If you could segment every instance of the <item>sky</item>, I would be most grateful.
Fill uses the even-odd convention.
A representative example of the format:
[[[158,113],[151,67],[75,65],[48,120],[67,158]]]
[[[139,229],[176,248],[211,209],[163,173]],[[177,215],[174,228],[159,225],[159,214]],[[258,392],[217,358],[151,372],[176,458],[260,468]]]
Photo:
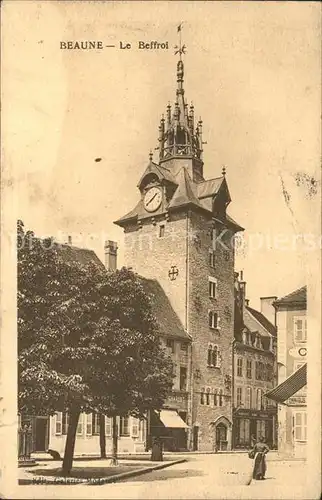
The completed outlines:
[[[148,163],[149,151],[157,146],[159,120],[169,101],[174,102],[176,83],[176,59],[173,48],[178,41],[177,24],[183,23],[182,37],[188,49],[185,58],[185,94],[189,102],[193,101],[197,118],[202,117],[204,145],[204,174],[207,179],[220,176],[223,164],[232,200],[227,212],[245,229],[242,245],[236,252],[236,270],[243,270],[251,305],[258,308],[260,296],[282,296],[305,284],[308,272],[307,261],[320,243],[320,191],[321,27],[319,3],[310,2],[62,2],[4,1],[6,21],[2,31],[3,99],[2,117],[4,178],[14,199],[10,210],[39,236],[51,235],[59,241],[66,241],[69,234],[76,245],[93,248],[102,260],[104,239],[116,240],[119,245],[119,266],[124,263],[123,231],[112,222],[134,208],[139,196],[137,184]],[[117,46],[99,51],[60,50],[60,40],[98,40]],[[138,50],[137,45],[139,40],[168,42],[170,50]],[[119,41],[132,43],[132,50],[119,50]]]

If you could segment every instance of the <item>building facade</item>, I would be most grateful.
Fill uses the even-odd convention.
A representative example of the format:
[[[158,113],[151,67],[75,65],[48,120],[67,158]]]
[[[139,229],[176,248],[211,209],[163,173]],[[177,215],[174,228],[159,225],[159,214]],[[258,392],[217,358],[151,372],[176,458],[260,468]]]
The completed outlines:
[[[268,390],[272,389],[276,383],[276,346],[277,342],[276,333],[276,327],[260,312],[250,307],[248,302],[245,298],[246,294],[246,282],[235,273],[235,292],[236,296],[235,325],[235,335],[233,369],[234,400],[233,413],[233,448],[250,448],[262,435],[270,448],[277,448],[277,408],[275,402],[266,399],[265,394]],[[262,305],[266,303],[265,299],[262,299]]]
[[[201,120],[195,123],[193,105],[188,109],[183,89],[184,66],[181,58],[177,65],[177,87],[174,108],[168,105],[165,119],[161,119],[159,130],[159,161],[154,163],[152,156],[138,184],[139,200],[134,209],[115,222],[125,230],[125,264],[144,277],[156,280],[163,289],[191,342],[191,354],[187,367],[187,393],[185,405],[187,432],[187,448],[206,451],[232,448],[232,349],[234,337],[234,257],[233,236],[242,228],[228,216],[226,209],[231,200],[224,169],[222,175],[209,180],[204,179],[202,153],[203,145]]]
[[[299,289],[274,302],[274,306],[276,311],[278,334],[278,353],[277,357],[278,365],[278,384],[282,384],[286,380],[290,378],[290,384],[294,384],[294,373],[302,373],[301,368],[307,363],[307,326],[306,313],[307,309],[306,292],[306,286]],[[278,406],[279,441],[279,451],[281,455],[286,457],[305,458],[306,454],[307,432],[307,416],[306,385],[299,390]]]

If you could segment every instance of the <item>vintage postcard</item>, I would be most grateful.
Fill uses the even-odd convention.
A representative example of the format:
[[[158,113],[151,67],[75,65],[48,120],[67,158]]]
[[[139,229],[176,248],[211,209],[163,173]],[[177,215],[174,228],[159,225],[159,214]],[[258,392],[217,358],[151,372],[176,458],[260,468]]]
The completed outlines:
[[[1,365],[0,418],[1,442],[0,497],[6,499],[110,498],[197,499],[319,499],[321,491],[321,21],[319,2],[69,1],[5,0],[2,4],[2,42],[1,311]]]

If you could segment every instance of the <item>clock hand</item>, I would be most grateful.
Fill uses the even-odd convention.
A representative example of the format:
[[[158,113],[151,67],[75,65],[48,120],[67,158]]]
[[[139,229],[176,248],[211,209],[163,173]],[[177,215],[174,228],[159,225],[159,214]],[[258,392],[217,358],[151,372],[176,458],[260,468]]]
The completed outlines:
[[[148,206],[153,200],[157,195],[157,193],[155,193],[152,198],[148,201],[146,205]]]

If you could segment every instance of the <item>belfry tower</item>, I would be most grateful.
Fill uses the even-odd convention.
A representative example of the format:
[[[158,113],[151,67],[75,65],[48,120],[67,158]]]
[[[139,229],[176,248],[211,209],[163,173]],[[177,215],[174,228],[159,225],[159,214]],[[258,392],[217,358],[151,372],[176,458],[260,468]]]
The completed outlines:
[[[183,165],[186,169],[191,179],[195,182],[203,181],[202,140],[202,122],[200,119],[195,126],[194,107],[192,103],[188,111],[188,105],[185,100],[183,84],[184,80],[184,65],[181,57],[177,64],[177,83],[176,98],[173,109],[169,103],[167,107],[166,119],[162,118],[159,128],[159,164],[170,170],[175,176]]]
[[[186,104],[184,88],[184,64],[182,58],[186,48],[180,44],[176,53],[180,55],[177,64],[177,85],[174,105],[168,104],[165,117],[160,118],[158,145],[159,161],[154,163],[152,153],[138,183],[139,197],[137,205],[128,213],[115,222],[125,230],[125,264],[144,277],[157,280],[162,287],[182,324],[191,339],[187,388],[187,423],[190,427],[188,448],[192,449],[209,450],[220,447],[231,448],[232,404],[232,344],[234,337],[234,234],[244,229],[227,214],[227,207],[231,201],[225,169],[218,175],[206,181],[203,172],[202,120],[195,121],[194,106]]]

